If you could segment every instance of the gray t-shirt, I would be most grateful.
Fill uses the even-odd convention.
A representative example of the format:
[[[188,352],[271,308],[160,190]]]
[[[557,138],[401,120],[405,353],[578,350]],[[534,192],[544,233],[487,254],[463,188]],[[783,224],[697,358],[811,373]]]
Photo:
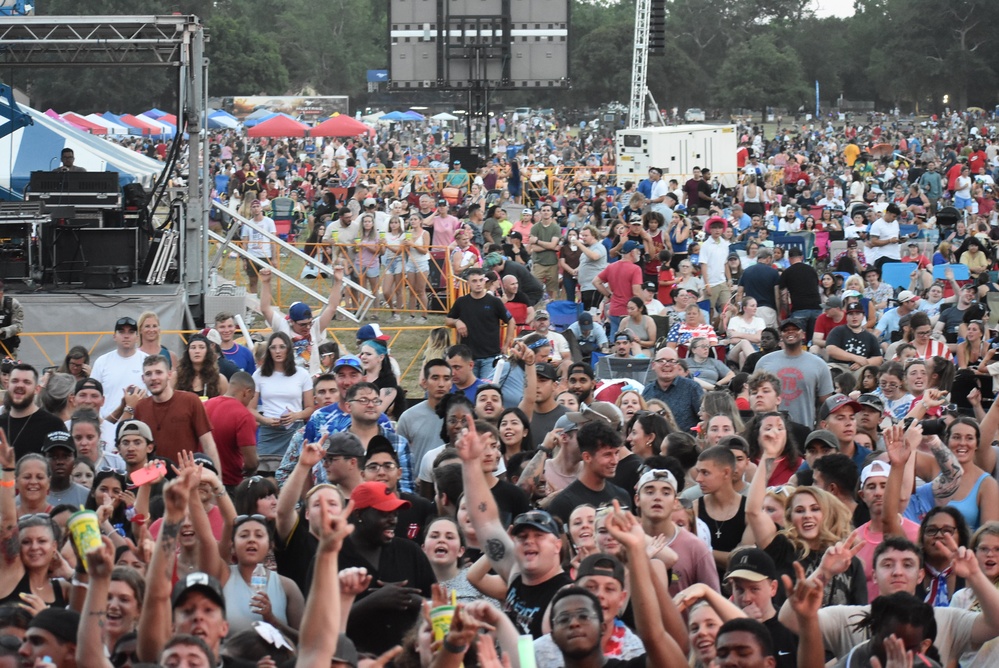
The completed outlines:
[[[766,370],[777,376],[781,382],[781,410],[787,411],[793,421],[811,428],[815,425],[816,403],[818,398],[832,394],[834,390],[831,374],[826,362],[819,357],[807,352],[794,356],[787,355],[783,349],[760,357],[755,371]]]
[[[77,483],[71,482],[69,487],[65,490],[60,491],[52,490],[51,489],[47,497],[48,502],[52,507],[63,504],[68,504],[78,508],[86,504],[89,493],[88,489]]]
[[[579,271],[577,279],[582,291],[592,290],[596,290],[592,282],[602,270],[606,268],[608,264],[607,257],[607,248],[598,240],[594,245],[587,247],[590,250],[596,250],[600,255],[599,259],[593,260],[587,257],[585,253],[581,253],[580,258]]]
[[[702,362],[698,363],[693,357],[687,357],[687,361],[689,372],[689,377],[705,381],[709,383],[715,383],[729,373],[730,369],[722,362],[714,358],[707,358]]]
[[[442,443],[440,433],[443,421],[438,417],[428,401],[423,401],[402,412],[395,431],[409,442],[414,462],[421,462],[425,454]]]

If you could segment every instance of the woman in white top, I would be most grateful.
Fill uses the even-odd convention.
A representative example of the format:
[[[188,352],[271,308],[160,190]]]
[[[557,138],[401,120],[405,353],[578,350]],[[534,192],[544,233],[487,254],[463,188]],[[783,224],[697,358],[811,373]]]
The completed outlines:
[[[292,342],[288,335],[282,332],[275,332],[269,337],[262,364],[253,375],[256,386],[256,392],[251,409],[259,426],[257,448],[260,455],[283,456],[294,434],[311,415],[314,409],[312,383],[307,369],[296,365]]]
[[[739,191],[739,199],[743,205],[743,212],[750,216],[759,215],[762,216],[765,212],[766,195],[757,184],[755,174],[747,174],[743,180],[743,184]]]
[[[752,297],[745,297],[742,301],[737,315],[729,319],[726,328],[726,335],[730,341],[731,347],[728,354],[736,358],[740,368],[744,365],[747,357],[756,351],[760,342],[762,330],[766,327],[764,320],[756,314],[758,307],[757,301]],[[729,307],[725,307],[727,313]]]
[[[405,234],[401,217],[393,214],[389,219],[384,241],[384,252],[382,256],[383,272],[383,280],[382,289],[385,299],[392,311],[390,321],[399,321],[401,318],[397,311],[404,307],[403,287],[404,283],[405,261],[403,242],[405,238]]]
[[[430,233],[423,227],[421,218],[418,213],[414,213],[408,218],[409,228],[406,232],[403,244],[406,257],[405,265],[409,287],[409,310],[414,311],[419,310],[423,313],[418,317],[415,313],[410,316],[410,321],[415,321],[422,324],[427,322],[427,303],[426,296],[427,276],[429,269]]]

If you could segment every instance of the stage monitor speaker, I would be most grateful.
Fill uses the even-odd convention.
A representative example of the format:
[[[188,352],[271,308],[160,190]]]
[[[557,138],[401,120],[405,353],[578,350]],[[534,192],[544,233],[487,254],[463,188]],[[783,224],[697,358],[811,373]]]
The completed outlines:
[[[54,274],[54,278],[60,283],[83,283],[84,278],[83,269],[88,266],[129,266],[133,276],[137,266],[139,250],[139,237],[137,228],[61,228],[57,226],[48,225],[43,227],[43,267]]]
[[[482,165],[483,167],[484,162],[480,155],[480,147],[451,147],[449,152],[452,165],[456,160],[461,162],[461,166],[470,174],[475,174]]]

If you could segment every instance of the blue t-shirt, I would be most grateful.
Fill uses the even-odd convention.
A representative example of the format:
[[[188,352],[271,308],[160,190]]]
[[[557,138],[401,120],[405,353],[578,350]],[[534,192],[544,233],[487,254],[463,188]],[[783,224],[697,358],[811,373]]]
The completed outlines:
[[[477,378],[473,384],[463,390],[459,389],[456,385],[452,384],[452,393],[463,392],[468,399],[474,404],[476,400],[476,392],[478,387],[485,382],[481,379]]]
[[[225,357],[232,362],[242,370],[252,375],[256,370],[256,366],[253,354],[249,349],[238,344],[234,344],[234,346],[228,350],[222,350]]]

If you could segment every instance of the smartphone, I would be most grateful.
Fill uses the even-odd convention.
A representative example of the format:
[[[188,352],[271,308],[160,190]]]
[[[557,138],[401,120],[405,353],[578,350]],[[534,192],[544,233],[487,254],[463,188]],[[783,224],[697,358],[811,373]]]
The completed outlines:
[[[49,367],[45,367],[42,371],[42,375],[44,375],[50,373],[55,373],[59,367],[55,366],[47,366]]]
[[[156,481],[165,476],[167,472],[165,463],[161,460],[155,460],[153,467],[144,467],[131,474],[130,478],[133,484],[137,487]]]

